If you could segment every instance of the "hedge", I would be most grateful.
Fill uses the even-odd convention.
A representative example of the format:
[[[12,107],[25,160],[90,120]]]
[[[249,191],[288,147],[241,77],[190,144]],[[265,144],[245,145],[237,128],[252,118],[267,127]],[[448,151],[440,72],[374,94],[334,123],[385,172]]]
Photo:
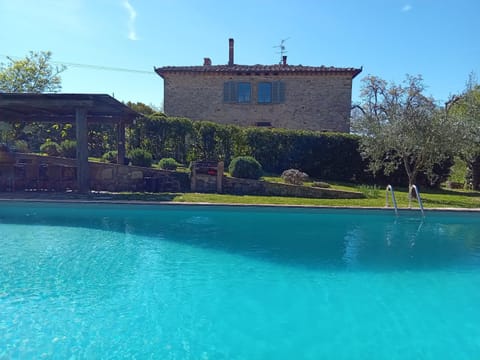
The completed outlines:
[[[387,178],[382,174],[373,175],[367,171],[367,162],[362,159],[358,150],[360,137],[351,134],[279,129],[269,129],[253,127],[248,128],[203,121],[193,121],[185,118],[169,117],[158,113],[140,119],[129,131],[127,136],[129,148],[141,148],[152,154],[153,158],[157,161],[163,158],[173,158],[181,164],[196,160],[224,161],[227,168],[232,159],[239,156],[251,156],[257,160],[268,173],[280,174],[287,169],[298,169],[317,179],[363,183],[398,184],[405,185],[405,173],[402,168]],[[441,174],[434,185],[438,185],[448,171],[450,164],[446,163],[436,169],[436,173]],[[425,177],[420,175],[419,179],[426,183]]]

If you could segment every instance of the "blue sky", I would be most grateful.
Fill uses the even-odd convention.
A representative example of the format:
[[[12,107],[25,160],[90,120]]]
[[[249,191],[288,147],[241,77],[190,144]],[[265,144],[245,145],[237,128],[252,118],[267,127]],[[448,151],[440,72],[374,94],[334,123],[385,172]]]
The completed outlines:
[[[244,0],[240,2],[203,0],[0,0],[0,62],[6,63],[5,55],[22,58],[30,51],[51,50],[55,62],[95,65],[106,69],[71,66],[62,74],[63,92],[108,93],[123,101],[139,101],[159,107],[163,100],[163,82],[153,71],[153,67],[176,65],[202,65],[204,57],[211,57],[213,64],[226,64],[228,60],[228,38],[235,38],[235,62],[239,64],[273,64],[279,62],[280,56],[276,47],[284,38],[289,64],[314,66],[363,67],[363,71],[354,81],[352,100],[358,101],[362,77],[372,74],[393,82],[401,82],[406,74],[423,75],[428,94],[443,102],[452,94],[461,92],[471,71],[480,76],[480,46],[478,24],[480,0],[294,0]],[[114,71],[109,68],[119,68],[144,72]]]

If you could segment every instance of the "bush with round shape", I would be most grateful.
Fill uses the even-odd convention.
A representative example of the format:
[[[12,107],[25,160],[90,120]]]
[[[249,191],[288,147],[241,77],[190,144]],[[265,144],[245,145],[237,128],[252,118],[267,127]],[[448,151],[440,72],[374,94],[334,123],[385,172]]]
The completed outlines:
[[[173,158],[164,158],[160,160],[158,164],[161,169],[168,170],[176,170],[177,168],[180,164]]]
[[[234,158],[230,164],[229,169],[230,175],[234,177],[240,178],[251,179],[259,179],[262,175],[263,172],[261,164],[254,158],[250,156],[240,156]]]
[[[116,150],[112,150],[107,152],[102,155],[102,161],[104,162],[113,163],[117,163],[117,156],[118,152]]]
[[[130,151],[128,155],[132,164],[132,165],[136,166],[147,167],[151,167],[153,160],[152,154],[149,152],[143,149],[139,148],[135,148]]]
[[[61,148],[59,144],[55,142],[48,140],[40,146],[40,150],[42,153],[46,153],[49,156],[59,156],[61,152]]]
[[[298,185],[302,185],[304,181],[308,180],[309,176],[307,174],[296,169],[289,169],[284,171],[281,175],[281,177],[286,183],[291,184]]]
[[[72,140],[66,140],[60,143],[60,154],[65,157],[68,158],[76,158],[76,149],[77,145],[76,141]]]
[[[23,140],[16,140],[14,143],[14,148],[16,152],[25,153],[26,153],[30,152],[29,147],[27,141]]]

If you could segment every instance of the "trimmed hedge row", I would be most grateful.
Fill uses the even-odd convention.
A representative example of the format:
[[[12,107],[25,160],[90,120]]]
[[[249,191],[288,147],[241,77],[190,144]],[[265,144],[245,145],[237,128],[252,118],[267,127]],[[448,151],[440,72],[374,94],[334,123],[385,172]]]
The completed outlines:
[[[359,137],[354,135],[338,133],[324,133],[308,131],[300,131],[276,129],[271,130],[267,129],[249,128],[245,130],[246,141],[250,155],[257,159],[262,165],[265,171],[276,173],[281,173],[285,170],[291,168],[298,169],[313,177],[329,180],[354,181],[365,177],[365,165],[358,151]]]
[[[327,180],[343,181],[363,183],[388,183],[406,185],[404,169],[399,169],[389,177],[379,174],[375,176],[366,171],[367,167],[358,150],[360,136],[342,133],[329,133],[280,129],[246,128],[229,125],[224,125],[206,121],[194,121],[184,118],[168,117],[163,114],[156,113],[139,120],[128,130],[127,139],[130,148],[141,148],[152,154],[154,162],[164,158],[172,158],[184,164],[194,160],[203,160],[224,161],[227,168],[234,157],[241,156],[251,156],[259,162],[265,172],[279,174],[288,169],[298,169],[312,177]],[[438,185],[448,171],[449,163],[438,167],[437,173],[441,175],[433,185]]]

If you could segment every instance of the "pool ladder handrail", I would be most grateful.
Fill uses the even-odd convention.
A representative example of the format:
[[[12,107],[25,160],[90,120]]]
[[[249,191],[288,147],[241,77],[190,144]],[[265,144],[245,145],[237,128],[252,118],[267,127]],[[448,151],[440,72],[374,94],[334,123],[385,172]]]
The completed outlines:
[[[410,210],[411,208],[411,203],[413,190],[415,190],[416,195],[418,204],[421,211],[423,217],[425,217],[423,205],[421,198],[420,193],[416,185],[411,185],[409,189],[409,193],[408,197],[409,201],[409,205],[408,206]]]
[[[398,209],[396,200],[393,188],[391,185],[387,185],[386,190],[386,203],[385,207],[389,207],[388,193],[390,190],[392,201],[392,203],[395,211],[395,215],[398,215]]]

